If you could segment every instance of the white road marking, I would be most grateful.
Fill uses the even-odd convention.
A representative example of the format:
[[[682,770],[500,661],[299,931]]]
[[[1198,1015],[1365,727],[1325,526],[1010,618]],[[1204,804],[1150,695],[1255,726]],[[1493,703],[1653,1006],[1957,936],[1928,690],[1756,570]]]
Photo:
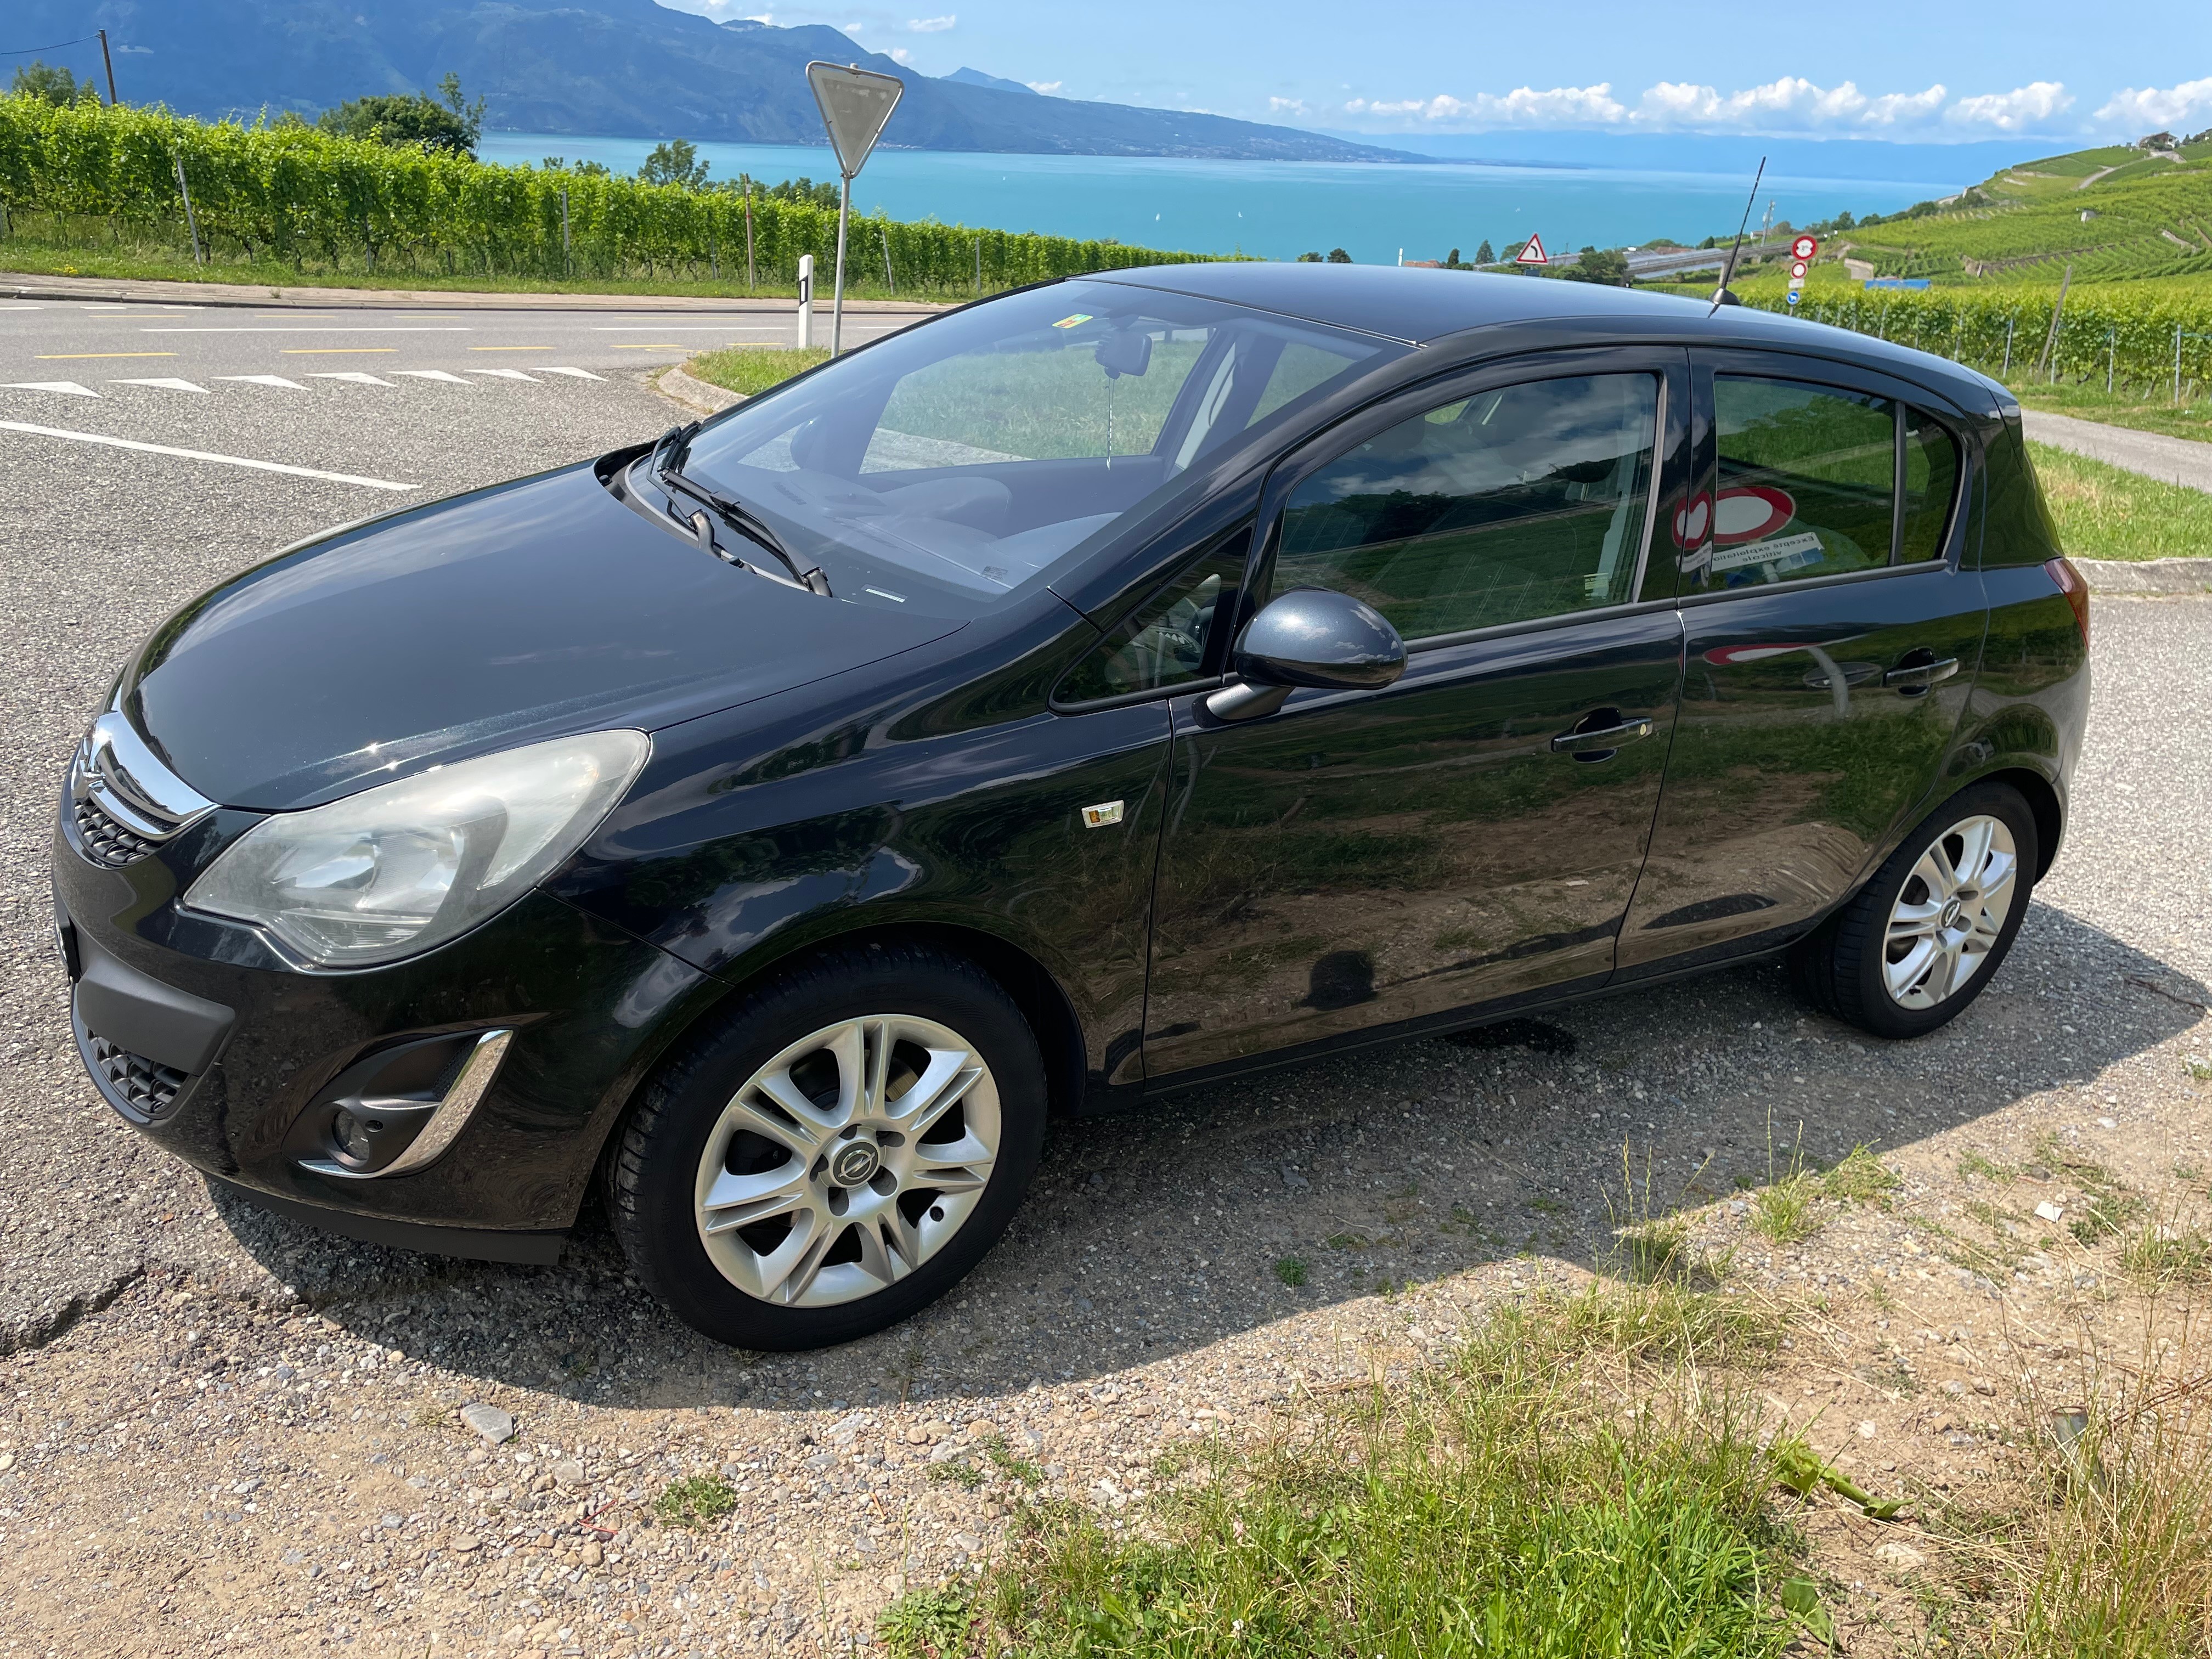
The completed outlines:
[[[391,490],[406,491],[420,488],[416,485],[144,442],[132,440],[12,422],[0,422],[0,428],[39,435],[289,475]]]
[[[169,377],[166,378],[149,378],[119,379],[111,380],[111,384],[129,384],[209,396],[206,388],[184,379]]]
[[[793,331],[790,324],[777,325],[661,325],[647,323],[630,325],[591,325],[591,331],[636,331],[749,332],[788,334]]]
[[[538,384],[532,377],[518,370],[504,368],[480,368],[470,371],[473,374],[494,377]]]
[[[471,384],[462,377],[443,370],[433,369],[412,371],[392,371],[397,374],[464,386]]]
[[[311,378],[325,378],[351,383],[394,389],[390,382],[362,371],[339,371],[336,372],[317,372],[311,374]]]
[[[100,394],[75,381],[48,381],[42,382],[4,383],[9,389],[25,389],[94,398],[98,398]]]
[[[473,331],[468,325],[319,325],[271,327],[229,326],[165,326],[141,329],[145,333],[280,333],[331,332],[433,332]]]
[[[275,374],[242,374],[214,377],[219,380],[241,382],[295,390],[308,390],[305,386],[294,380]]]
[[[596,381],[603,381],[605,378],[585,369],[571,367],[541,366],[538,373],[547,373]]]
[[[42,309],[42,306],[33,304],[23,304],[9,303],[0,306],[0,310],[32,311]]]

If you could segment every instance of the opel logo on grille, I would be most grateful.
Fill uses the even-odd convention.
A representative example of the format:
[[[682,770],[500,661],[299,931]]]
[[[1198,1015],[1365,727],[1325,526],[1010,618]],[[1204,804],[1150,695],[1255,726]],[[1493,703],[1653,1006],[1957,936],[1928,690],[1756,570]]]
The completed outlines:
[[[856,1186],[867,1181],[876,1173],[880,1164],[879,1154],[873,1145],[865,1142],[855,1142],[844,1148],[833,1158],[830,1168],[833,1177],[841,1185],[848,1187]]]

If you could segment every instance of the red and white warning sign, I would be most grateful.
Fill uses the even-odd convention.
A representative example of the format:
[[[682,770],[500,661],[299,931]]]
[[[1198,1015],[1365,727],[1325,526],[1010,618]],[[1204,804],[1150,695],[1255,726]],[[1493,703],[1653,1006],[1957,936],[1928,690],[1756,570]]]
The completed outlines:
[[[1820,246],[1817,239],[1808,234],[1796,236],[1792,244],[1791,250],[1793,258],[1800,262],[1810,261],[1816,254]]]
[[[1533,234],[1516,257],[1516,263],[1535,265],[1543,265],[1550,263],[1538,234]]]
[[[1790,278],[1793,283],[1802,283],[1808,273],[1808,263],[1802,258],[1793,260],[1790,269]]]

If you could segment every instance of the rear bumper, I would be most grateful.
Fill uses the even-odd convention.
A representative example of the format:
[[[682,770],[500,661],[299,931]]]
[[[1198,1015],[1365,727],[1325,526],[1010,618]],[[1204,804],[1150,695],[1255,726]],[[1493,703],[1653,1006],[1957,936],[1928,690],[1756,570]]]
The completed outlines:
[[[578,1210],[602,1145],[636,1084],[713,981],[663,951],[543,893],[532,893],[477,931],[415,961],[362,973],[308,973],[286,966],[252,931],[179,910],[173,900],[186,872],[167,867],[168,849],[121,870],[91,866],[58,829],[52,854],[57,930],[71,981],[72,1019],[81,1057],[98,1091],[119,1115],[181,1159],[277,1212],[345,1235],[406,1248],[498,1261],[550,1261]],[[399,1148],[345,1165],[333,1152],[334,1126],[346,1108]],[[417,1141],[436,1152],[410,1168],[405,1146]]]

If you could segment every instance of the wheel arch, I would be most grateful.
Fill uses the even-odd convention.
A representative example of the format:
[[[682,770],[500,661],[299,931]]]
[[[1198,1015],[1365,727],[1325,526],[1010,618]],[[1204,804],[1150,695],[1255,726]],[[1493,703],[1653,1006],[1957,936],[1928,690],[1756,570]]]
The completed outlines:
[[[985,929],[934,920],[878,923],[828,935],[751,965],[743,975],[714,979],[712,994],[690,1000],[671,1022],[650,1063],[642,1067],[617,1107],[606,1114],[592,1166],[603,1174],[609,1152],[647,1090],[711,1019],[768,981],[829,953],[875,946],[924,945],[963,956],[987,973],[1014,1002],[1037,1040],[1046,1073],[1048,1115],[1056,1117],[1071,1113],[1083,1102],[1087,1087],[1084,1035],[1073,1004],[1059,981],[1036,957],[1019,945]]]
[[[2030,809],[2036,824],[2038,862],[2033,878],[2039,882],[2054,863],[2064,826],[2064,809],[2057,791],[2047,777],[2033,768],[2014,765],[1977,775],[1960,788],[1992,782],[2009,787],[2023,797]]]

